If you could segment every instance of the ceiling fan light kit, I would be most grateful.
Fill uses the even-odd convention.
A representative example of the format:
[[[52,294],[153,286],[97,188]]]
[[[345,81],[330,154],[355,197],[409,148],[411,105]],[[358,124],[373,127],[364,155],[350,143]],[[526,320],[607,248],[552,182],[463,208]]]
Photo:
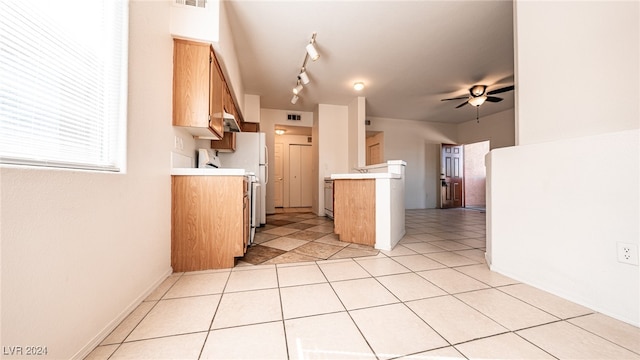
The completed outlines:
[[[301,69],[297,77],[296,85],[292,90],[294,95],[291,101],[292,104],[296,104],[299,98],[299,94],[303,89],[303,85],[306,85],[310,83],[310,79],[307,73],[306,68],[307,63],[310,58],[313,62],[314,61],[318,60],[320,56],[315,46],[316,39],[316,35],[315,31],[312,35],[310,42],[306,45],[305,50],[306,50],[305,55]]]
[[[468,103],[472,105],[477,107],[481,105],[487,100],[487,96],[485,95],[479,95],[481,96],[473,97],[469,98]]]
[[[479,107],[486,102],[499,102],[503,100],[503,99],[492,95],[514,90],[515,87],[513,85],[486,92],[488,86],[484,85],[473,85],[469,90],[469,95],[461,96],[453,98],[442,99],[441,101],[458,100],[466,99],[466,101],[457,106],[456,105],[456,109],[462,107],[467,104],[473,105],[476,109],[476,119],[479,123]]]

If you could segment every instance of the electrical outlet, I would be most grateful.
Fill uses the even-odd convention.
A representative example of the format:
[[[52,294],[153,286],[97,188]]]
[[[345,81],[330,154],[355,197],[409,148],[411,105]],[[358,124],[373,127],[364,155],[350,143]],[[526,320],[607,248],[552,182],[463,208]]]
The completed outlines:
[[[180,148],[180,139],[181,141],[180,137],[176,136],[174,136],[174,148],[179,150]]]
[[[625,263],[633,265],[639,265],[638,256],[638,245],[636,244],[617,242],[617,254],[618,262]]]

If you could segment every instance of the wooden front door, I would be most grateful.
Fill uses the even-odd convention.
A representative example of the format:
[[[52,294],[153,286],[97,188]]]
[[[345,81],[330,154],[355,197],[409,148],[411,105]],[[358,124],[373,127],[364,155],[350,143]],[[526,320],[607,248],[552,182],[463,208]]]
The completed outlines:
[[[463,169],[463,145],[455,145],[443,144],[441,154],[441,208],[455,208],[464,206],[463,195],[464,178]]]

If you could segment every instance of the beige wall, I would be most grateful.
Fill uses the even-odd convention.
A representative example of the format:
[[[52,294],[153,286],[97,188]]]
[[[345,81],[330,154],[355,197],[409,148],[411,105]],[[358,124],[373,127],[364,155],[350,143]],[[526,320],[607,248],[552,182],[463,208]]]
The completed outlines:
[[[130,5],[130,20],[127,167],[127,174],[108,174],[95,172],[4,167],[0,169],[2,261],[2,346],[44,345],[48,347],[49,358],[64,359],[85,355],[100,340],[170,272],[170,153],[173,142],[171,119],[172,43],[169,33],[169,2],[150,1],[146,2],[132,1]]]
[[[481,117],[479,121],[473,120],[466,122],[457,125],[457,139],[459,144],[469,144],[489,140],[491,149],[511,146],[515,145],[515,109],[510,109],[492,115]]]
[[[324,215],[324,178],[334,173],[346,173],[350,172],[349,159],[349,143],[350,139],[349,130],[349,110],[347,106],[318,104],[317,119],[313,126],[317,126],[317,136],[314,132],[314,141],[318,146],[317,150],[318,158],[318,170],[314,201],[314,210],[317,214]],[[315,207],[317,203],[317,210]]]
[[[409,209],[434,208],[438,207],[439,189],[439,181],[440,143],[457,143],[457,128],[455,124],[434,123],[419,121],[369,117],[371,125],[367,127],[366,131],[384,131],[384,160],[403,160],[407,162],[405,173],[405,206]]]
[[[365,121],[366,117],[365,110],[365,97],[357,97],[348,105],[349,117],[349,156],[348,163],[351,168],[365,166],[365,134],[366,136]]]

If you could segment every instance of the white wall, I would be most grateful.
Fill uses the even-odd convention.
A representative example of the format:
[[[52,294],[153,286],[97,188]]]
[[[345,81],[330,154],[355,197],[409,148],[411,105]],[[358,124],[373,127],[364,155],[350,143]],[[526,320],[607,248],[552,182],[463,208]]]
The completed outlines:
[[[519,146],[494,150],[488,157],[487,251],[493,269],[632,324],[640,326],[639,268],[616,262],[616,243],[620,241],[638,244],[640,233],[637,222],[640,217],[639,172],[640,85],[638,81],[640,57],[640,2],[546,2],[516,1],[516,129]]]
[[[490,153],[491,186],[490,237],[491,269],[635,325],[639,325],[640,280],[638,267],[617,262],[617,242],[638,244],[640,211],[639,173],[640,151],[638,129],[621,132],[495,150]]]
[[[458,144],[469,144],[489,140],[491,149],[515,145],[515,109],[510,109],[498,113],[480,118],[479,122],[474,119],[457,125],[457,134]]]
[[[127,173],[123,174],[4,167],[0,170],[2,261],[2,345],[48,345],[49,358],[66,359],[84,355],[170,272],[170,154],[173,138],[171,123],[172,41],[169,32],[169,1],[132,1],[130,5],[129,86]]]
[[[439,181],[440,143],[457,143],[457,128],[455,124],[449,124],[407,120],[369,117],[371,125],[367,127],[366,131],[384,131],[384,160],[403,160],[407,162],[405,173],[405,205],[407,209],[437,208],[438,204],[439,190]]]
[[[639,59],[640,27],[638,1],[516,1],[515,20],[517,28],[515,32],[516,50],[516,94],[519,99],[517,118],[517,144],[527,144],[638,128],[640,72]]]

